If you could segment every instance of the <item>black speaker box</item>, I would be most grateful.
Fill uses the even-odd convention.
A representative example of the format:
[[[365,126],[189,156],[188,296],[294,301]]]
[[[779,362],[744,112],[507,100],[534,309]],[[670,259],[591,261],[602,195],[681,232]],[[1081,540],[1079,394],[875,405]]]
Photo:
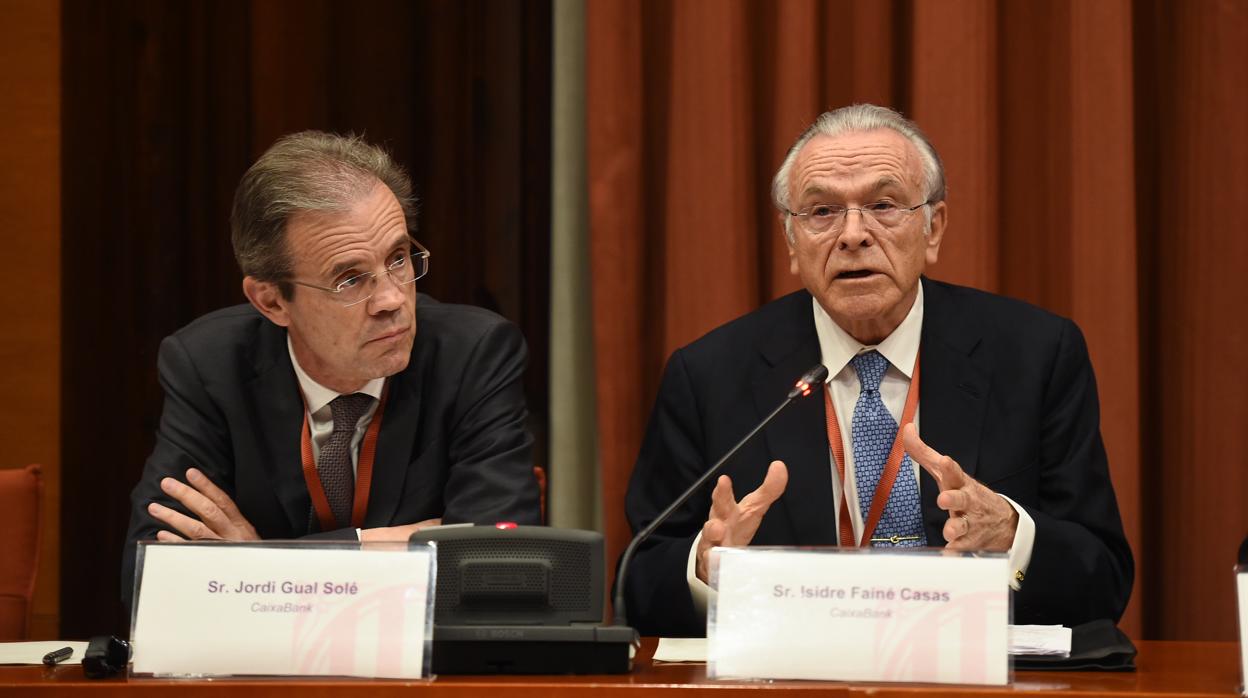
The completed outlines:
[[[636,632],[630,627],[602,625],[605,612],[605,570],[603,537],[597,532],[536,526],[505,526],[437,527],[412,534],[411,544],[436,543],[437,560],[432,671],[444,674],[608,674],[629,672],[637,640]]]

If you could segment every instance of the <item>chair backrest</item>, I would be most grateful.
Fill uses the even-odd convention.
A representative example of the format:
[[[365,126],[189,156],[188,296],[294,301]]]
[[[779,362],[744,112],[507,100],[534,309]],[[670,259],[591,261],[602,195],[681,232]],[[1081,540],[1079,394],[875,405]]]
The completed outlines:
[[[40,510],[42,483],[40,465],[30,465],[23,468],[0,469],[0,550],[4,550],[0,557],[0,641],[17,641],[26,639],[30,629],[31,601],[34,590],[41,530],[40,521]]]
[[[547,490],[547,477],[543,466],[534,466],[533,471],[539,487],[541,525],[547,524],[546,508]]]

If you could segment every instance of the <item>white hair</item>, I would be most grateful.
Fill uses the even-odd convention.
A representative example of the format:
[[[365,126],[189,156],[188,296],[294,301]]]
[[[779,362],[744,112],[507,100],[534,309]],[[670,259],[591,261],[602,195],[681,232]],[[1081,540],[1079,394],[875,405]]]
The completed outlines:
[[[788,151],[772,182],[772,197],[774,205],[783,214],[789,213],[790,179],[791,171],[799,152],[807,142],[818,135],[833,137],[847,133],[886,129],[893,130],[908,139],[915,147],[920,157],[926,188],[925,201],[933,203],[945,200],[946,193],[943,166],[937,152],[916,124],[889,108],[871,104],[857,104],[822,113],[798,138]],[[784,214],[785,233],[792,243],[791,217]],[[931,207],[924,207],[926,226],[930,229]]]

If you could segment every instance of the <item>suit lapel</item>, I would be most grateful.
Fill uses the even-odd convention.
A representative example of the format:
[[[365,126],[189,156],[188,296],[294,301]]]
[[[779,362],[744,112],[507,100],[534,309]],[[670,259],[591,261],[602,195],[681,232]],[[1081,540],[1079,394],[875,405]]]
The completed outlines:
[[[256,376],[252,383],[252,393],[256,402],[253,413],[256,437],[260,444],[260,461],[272,485],[272,492],[276,495],[294,536],[303,535],[307,530],[311,504],[302,470],[300,443],[304,408],[298,383],[289,357],[285,330],[266,322],[259,333],[255,362]]]
[[[795,543],[801,545],[836,544],[836,523],[833,513],[831,471],[826,434],[823,397],[820,391],[789,405],[765,430],[763,435],[770,457],[784,461],[788,469],[789,481],[784,494],[775,506],[783,510],[789,521]],[[782,402],[797,379],[807,370],[819,362],[821,357],[814,325],[811,296],[803,292],[781,302],[773,324],[764,335],[759,347],[764,363],[754,382],[753,393],[759,419],[768,414]]]
[[[924,311],[921,346],[920,434],[924,442],[939,452],[953,457],[968,475],[974,476],[978,468],[979,448],[992,376],[977,351],[983,334],[971,318],[964,313],[948,288],[924,278]],[[942,528],[949,515],[937,507],[935,501],[939,491],[935,480],[923,470],[920,479],[922,504],[929,545],[943,539]]]

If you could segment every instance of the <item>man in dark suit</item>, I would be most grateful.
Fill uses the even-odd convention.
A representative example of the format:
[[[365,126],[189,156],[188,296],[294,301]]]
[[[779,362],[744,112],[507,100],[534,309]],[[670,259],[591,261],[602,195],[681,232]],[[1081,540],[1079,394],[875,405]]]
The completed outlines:
[[[409,179],[384,151],[355,138],[306,131],[280,139],[245,175],[236,192],[232,216],[233,241],[249,304],[211,312],[163,341],[157,367],[166,398],[155,447],[132,494],[132,513],[123,567],[123,594],[128,596],[133,584],[135,541],[194,539],[252,540],[311,536],[360,541],[403,541],[418,528],[441,523],[540,523],[538,487],[534,479],[521,380],[527,353],[518,328],[484,309],[440,303],[416,292],[416,282],[428,269],[429,253],[409,235],[416,220]]]
[[[818,362],[830,369],[824,392],[790,406],[732,460],[712,491],[697,494],[636,554],[626,584],[629,620],[643,634],[702,635],[705,631],[709,550],[716,545],[815,545],[930,546],[1008,552],[1015,623],[1079,623],[1098,618],[1120,618],[1130,593],[1134,566],[1122,529],[1100,433],[1095,381],[1083,337],[1074,323],[1024,303],[923,278],[924,267],[936,261],[946,224],[943,170],[936,152],[915,125],[887,108],[859,104],[824,114],[795,143],[773,181],[773,197],[785,224],[792,269],[806,287],[712,332],[672,354],[627,493],[626,512],[635,531],[644,526],[783,399],[799,375]]]

